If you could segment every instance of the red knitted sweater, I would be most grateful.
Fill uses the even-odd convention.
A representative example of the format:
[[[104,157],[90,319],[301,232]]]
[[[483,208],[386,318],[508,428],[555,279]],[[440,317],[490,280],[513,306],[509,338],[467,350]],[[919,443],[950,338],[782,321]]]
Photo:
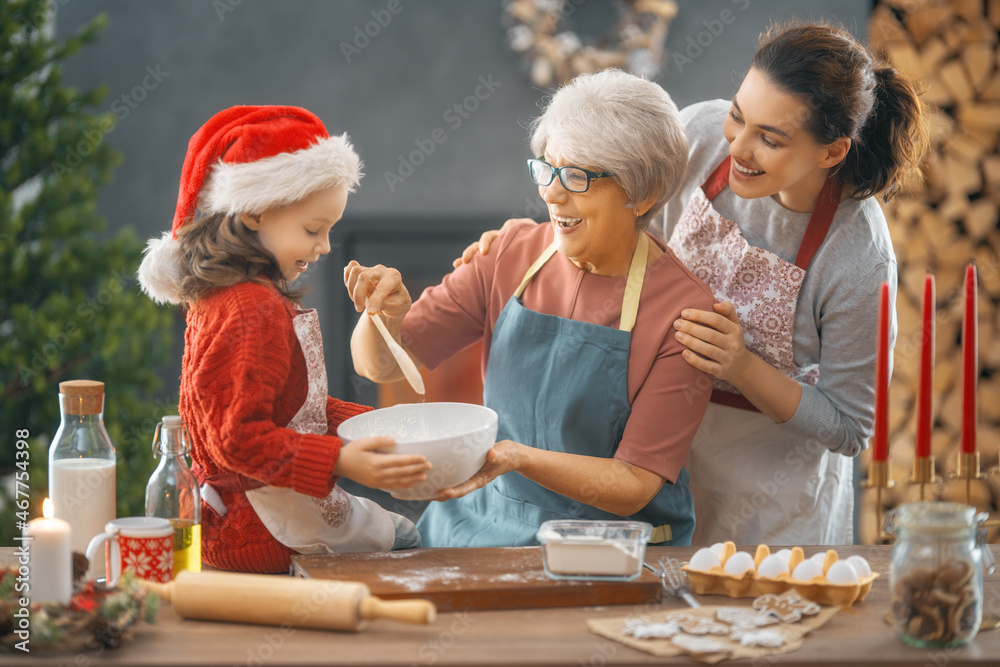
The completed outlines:
[[[227,472],[236,473],[271,486],[285,487],[320,498],[330,493],[336,481],[333,474],[342,441],[334,435],[337,426],[346,419],[372,408],[327,397],[327,416],[330,430],[327,435],[301,434],[286,427],[307,398],[307,378],[305,360],[292,326],[293,307],[274,287],[248,282],[218,290],[195,304],[188,312],[181,380],[179,411],[190,432],[195,470],[209,476]],[[272,537],[257,516],[242,491],[221,491],[220,495],[229,511],[221,518],[204,503],[202,509],[202,553],[205,563],[226,570],[261,573],[288,572],[292,551]]]

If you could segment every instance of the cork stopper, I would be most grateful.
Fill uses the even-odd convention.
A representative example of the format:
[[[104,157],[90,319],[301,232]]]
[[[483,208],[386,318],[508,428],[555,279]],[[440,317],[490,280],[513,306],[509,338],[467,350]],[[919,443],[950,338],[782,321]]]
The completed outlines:
[[[100,414],[103,410],[104,394],[104,383],[99,381],[85,380],[61,381],[59,385],[64,410],[67,414],[84,415]]]

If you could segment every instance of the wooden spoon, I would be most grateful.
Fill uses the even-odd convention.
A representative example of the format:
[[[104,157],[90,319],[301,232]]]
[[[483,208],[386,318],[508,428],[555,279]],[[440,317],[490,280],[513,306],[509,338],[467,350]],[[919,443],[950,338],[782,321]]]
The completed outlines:
[[[422,378],[418,369],[413,361],[407,353],[394,339],[387,329],[380,316],[376,313],[370,313],[373,322],[385,341],[392,355],[400,367],[406,379],[414,390],[422,397],[425,393],[425,389]]]

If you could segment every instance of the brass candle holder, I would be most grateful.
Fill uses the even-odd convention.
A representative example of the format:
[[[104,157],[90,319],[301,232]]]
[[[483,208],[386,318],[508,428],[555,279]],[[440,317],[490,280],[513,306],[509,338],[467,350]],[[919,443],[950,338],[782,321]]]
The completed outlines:
[[[957,459],[957,467],[955,472],[950,475],[951,479],[964,479],[966,490],[966,504],[972,505],[971,490],[971,484],[972,480],[981,479],[985,479],[986,475],[981,472],[980,467],[980,453],[978,451],[971,453],[959,452]]]
[[[935,474],[935,458],[932,454],[925,457],[915,457],[911,474],[907,481],[911,485],[916,484],[920,485],[919,499],[922,501],[926,500],[926,496],[925,489],[928,484],[932,485],[941,483],[943,479]]]
[[[894,482],[891,475],[891,464],[887,461],[871,461],[869,469],[868,478],[862,483],[863,487],[876,489],[876,513],[878,542],[883,544],[889,542],[893,536],[885,532],[883,511],[882,494],[883,489],[894,488]]]

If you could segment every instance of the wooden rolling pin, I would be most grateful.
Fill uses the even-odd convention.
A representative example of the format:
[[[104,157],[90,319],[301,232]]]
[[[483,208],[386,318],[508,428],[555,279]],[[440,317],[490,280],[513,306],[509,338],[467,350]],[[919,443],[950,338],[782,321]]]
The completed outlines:
[[[173,581],[165,584],[141,581],[148,589],[160,595],[163,601],[170,602],[177,614],[183,618],[275,625],[288,625],[300,627],[354,631],[360,629],[365,620],[384,618],[419,624],[432,624],[436,615],[436,607],[431,601],[421,599],[386,601],[371,595],[368,587],[362,583],[277,576],[214,572],[193,572],[184,570]]]

